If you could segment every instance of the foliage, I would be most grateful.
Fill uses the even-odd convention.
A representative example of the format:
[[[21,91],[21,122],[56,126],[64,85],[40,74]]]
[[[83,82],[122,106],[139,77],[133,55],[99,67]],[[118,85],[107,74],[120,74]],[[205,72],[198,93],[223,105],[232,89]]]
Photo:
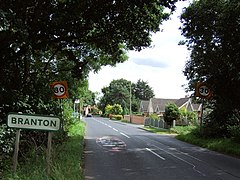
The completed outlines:
[[[149,126],[145,126],[144,129],[150,132],[158,134],[169,134],[170,133],[169,130],[166,129],[153,127]]]
[[[105,108],[105,115],[111,115],[109,114],[114,115],[121,115],[123,112],[123,110],[121,106],[122,105],[116,104],[112,105],[107,105]]]
[[[168,14],[163,12],[164,6],[174,9],[174,4],[177,0],[171,2],[167,1],[136,2],[134,1],[99,1],[95,2],[67,1],[28,1],[23,2],[7,1],[1,1],[1,8],[0,15],[1,19],[0,28],[0,39],[1,43],[0,50],[0,77],[1,95],[9,98],[0,100],[4,104],[12,106],[12,102],[24,101],[24,96],[29,94],[30,98],[40,96],[44,99],[45,94],[40,94],[45,92],[50,82],[54,80],[58,80],[62,78],[67,79],[66,73],[73,77],[84,79],[91,70],[98,71],[102,66],[109,65],[114,65],[127,59],[125,52],[129,49],[141,50],[144,47],[150,46],[151,41],[150,37],[152,32],[160,31],[159,24],[168,18]]]
[[[193,133],[194,135],[194,132],[198,132],[198,126],[194,126],[190,125],[188,126],[176,126],[172,128],[171,127],[171,131],[177,134],[182,135],[186,135],[190,133]]]
[[[108,104],[105,108],[105,115],[107,115],[111,114],[111,111],[113,106]]]
[[[120,120],[124,119],[123,118],[123,116],[118,114],[119,115],[112,115],[111,119]]]
[[[150,119],[159,120],[159,116],[156,114],[150,114],[149,117]]]
[[[180,113],[178,108],[177,105],[173,103],[168,103],[170,104],[166,105],[165,109],[164,118],[165,122],[169,125],[172,126],[173,122],[173,120],[178,120],[180,117]]]
[[[197,119],[197,113],[195,112],[189,111],[185,108],[183,108],[179,110],[180,114],[180,119],[178,120],[183,121],[187,124],[196,125],[198,124]]]
[[[4,125],[1,125],[0,128],[0,177],[4,170],[11,168],[8,166],[9,162],[8,162],[12,155],[14,145],[15,135],[14,130],[8,128]]]
[[[44,170],[46,167],[46,149],[43,145],[41,148],[41,151],[36,151],[31,154],[28,153],[26,157],[23,161],[19,162],[20,164],[17,169],[17,174],[15,175],[11,172],[11,168],[8,168],[3,174],[2,179],[37,179],[41,180],[50,179],[83,179],[83,172],[82,168],[83,164],[83,160],[81,158],[83,154],[84,148],[84,142],[85,124],[81,121],[74,121],[76,122],[70,126],[69,130],[68,139],[61,145],[57,145],[53,143],[52,160],[53,163],[51,167],[51,174],[48,178]],[[32,173],[28,173],[30,169]]]
[[[114,104],[112,107],[111,112],[111,114],[116,115],[121,115],[123,111],[122,107],[120,107],[122,106],[118,104]]]
[[[234,141],[233,142],[231,138],[213,138],[210,136],[201,136],[199,127],[184,126],[182,129],[182,133],[176,136],[177,139],[205,148],[216,151],[222,153],[240,157],[240,153],[239,148],[240,150],[240,144]],[[191,129],[192,127],[192,131]]]
[[[103,96],[100,101],[100,107],[103,111],[107,104],[111,105],[118,104],[119,104],[123,107],[124,111],[128,108],[129,104],[130,94],[130,86],[131,82],[124,79],[120,79],[118,80],[113,80],[108,87],[104,87],[102,90]]]
[[[140,100],[149,100],[149,99],[154,97],[155,96],[154,93],[153,89],[148,85],[148,83],[140,79],[139,79],[136,84],[133,83],[132,85],[133,93],[136,98]]]
[[[104,87],[102,90],[103,96],[100,101],[99,107],[100,107],[103,111],[107,104],[111,104],[111,105],[115,104],[119,104],[122,106],[124,113],[129,113],[130,107],[130,97],[131,99],[131,108],[133,112],[135,112],[139,110],[140,98],[145,98],[149,97],[154,96],[152,89],[146,82],[139,80],[138,80],[137,84],[131,83],[130,81],[123,79],[119,79],[117,80],[113,80],[108,87]],[[131,89],[131,94],[130,92]]]
[[[238,0],[226,1],[228,0],[202,0],[198,1],[194,1],[188,8],[187,7],[181,16],[182,24],[182,33],[186,38],[185,43],[191,51],[191,59],[187,62],[184,73],[189,81],[189,86],[190,90],[194,90],[195,82],[207,82],[213,91],[213,96],[211,102],[213,105],[213,110],[211,114],[211,120],[209,117],[207,121],[214,121],[207,124],[210,132],[212,127],[213,127],[212,131],[217,130],[215,135],[228,136],[229,134],[227,129],[228,125],[232,125],[238,123],[235,118],[230,117],[233,115],[239,115],[240,107],[239,101],[240,97],[239,91],[240,87],[240,55],[239,51],[240,47],[240,35],[239,31],[240,25],[239,21],[240,15],[240,5]]]
[[[5,119],[8,112],[21,112],[35,114],[47,114],[62,115],[59,106],[59,102],[51,98],[52,91],[49,87],[50,83],[56,81],[67,80],[69,84],[69,93],[73,101],[77,98],[81,98],[83,104],[93,104],[94,93],[83,90],[79,95],[78,87],[87,77],[90,71],[97,72],[103,66],[109,65],[113,66],[128,59],[126,58],[126,50],[140,50],[151,45],[151,32],[156,32],[160,30],[159,25],[168,18],[168,14],[163,12],[165,6],[174,11],[174,5],[177,0],[170,1],[166,0],[162,1],[125,1],[121,0],[117,1],[78,1],[52,1],[40,0],[33,1],[27,0],[25,1],[1,1],[0,18],[0,66],[0,124],[4,124],[3,119]],[[25,131],[22,135],[23,142],[26,138],[32,140],[22,148],[24,152],[34,145],[35,150],[46,143],[46,134],[41,136],[39,132],[31,131]],[[66,120],[65,124],[70,125],[73,120]],[[11,141],[11,136],[8,140],[4,136],[4,140],[7,143]],[[61,136],[64,137],[66,132],[63,130]],[[87,96],[87,99],[83,99],[82,95]]]
[[[240,125],[232,125],[234,126],[229,126],[228,129],[230,132],[231,136],[236,142],[240,143]]]

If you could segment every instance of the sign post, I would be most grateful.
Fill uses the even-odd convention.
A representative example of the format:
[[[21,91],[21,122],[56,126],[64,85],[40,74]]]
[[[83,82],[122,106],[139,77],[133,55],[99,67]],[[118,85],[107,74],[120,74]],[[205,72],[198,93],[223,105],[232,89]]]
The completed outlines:
[[[198,82],[196,85],[195,91],[195,95],[196,97],[200,97],[202,100],[201,116],[200,117],[200,132],[202,128],[203,115],[203,111],[205,99],[210,99],[212,96],[212,91],[207,84],[202,82]]]
[[[19,148],[20,134],[20,129],[18,129],[16,133],[15,147],[14,151],[13,162],[13,169],[15,175],[16,173],[18,161],[18,154]]]
[[[7,123],[8,127],[13,128],[17,128],[15,144],[15,147],[13,159],[13,169],[14,173],[16,173],[18,161],[19,142],[20,140],[20,130],[23,129],[27,129],[42,130],[49,131],[48,134],[48,138],[47,157],[47,172],[48,176],[50,174],[51,160],[51,150],[52,132],[50,131],[57,131],[60,129],[61,121],[58,117],[50,116],[44,116],[27,114],[9,113],[7,117]]]
[[[48,136],[47,151],[47,155],[46,153],[47,157],[47,168],[46,172],[47,170],[47,174],[49,177],[51,170],[50,171],[51,168],[51,162],[52,164],[51,156],[52,142],[52,132],[48,132]]]

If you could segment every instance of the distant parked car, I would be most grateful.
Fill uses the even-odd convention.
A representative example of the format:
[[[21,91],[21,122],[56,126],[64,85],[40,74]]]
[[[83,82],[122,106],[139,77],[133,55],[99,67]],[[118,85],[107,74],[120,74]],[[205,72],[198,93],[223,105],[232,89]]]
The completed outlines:
[[[87,117],[92,117],[92,115],[93,114],[89,113],[88,112]]]

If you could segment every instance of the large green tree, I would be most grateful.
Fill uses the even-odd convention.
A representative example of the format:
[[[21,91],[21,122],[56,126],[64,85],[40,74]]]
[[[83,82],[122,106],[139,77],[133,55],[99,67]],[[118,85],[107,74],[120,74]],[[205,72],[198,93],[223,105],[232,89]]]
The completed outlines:
[[[155,96],[154,93],[153,89],[148,85],[148,82],[144,81],[140,79],[139,79],[136,84],[134,84],[132,85],[133,93],[137,99],[144,100],[149,100],[149,99],[154,97]]]
[[[147,84],[149,83],[142,81],[144,80],[138,80],[136,84],[122,78],[122,79],[115,80],[111,81],[110,85],[102,89],[103,96],[100,101],[100,107],[103,111],[108,104],[112,105],[116,104],[120,104],[123,108],[126,114],[129,111],[130,107],[130,97],[131,99],[131,108],[133,112],[137,112],[139,108],[140,99],[141,100],[148,100],[152,97],[154,97],[154,94],[152,88]]]
[[[130,99],[130,90],[131,82],[127,80],[123,79],[117,79],[119,80],[114,80],[110,82],[109,86],[102,88],[102,93],[103,95],[100,101],[99,105],[102,110],[104,110],[107,105],[110,104],[108,105],[120,104],[124,110],[129,109]]]
[[[186,38],[185,43],[191,51],[191,59],[187,62],[184,73],[188,77],[190,90],[193,90],[195,83],[199,81],[207,82],[213,90],[213,98],[212,103],[214,103],[214,110],[211,114],[211,120],[219,133],[220,134],[225,134],[228,123],[229,124],[239,123],[240,119],[240,105],[239,101],[240,97],[239,91],[240,87],[240,34],[240,4],[238,0],[198,0],[200,1],[195,1],[187,8],[185,10],[181,16],[182,24],[182,33]],[[220,133],[219,130],[223,130]]]
[[[159,25],[168,18],[168,14],[163,12],[165,7],[174,10],[176,0],[154,0],[134,1],[120,0],[116,1],[106,0],[85,1],[75,0],[42,0],[8,1],[0,0],[1,7],[0,12],[0,75],[0,101],[1,111],[25,111],[28,109],[27,104],[31,104],[36,108],[29,111],[41,112],[40,111],[50,112],[45,105],[49,103],[49,83],[56,80],[68,80],[68,76],[83,79],[87,76],[89,71],[98,71],[103,65],[114,65],[127,59],[125,52],[128,50],[139,50],[150,45],[151,41],[151,32],[156,32],[160,30]]]

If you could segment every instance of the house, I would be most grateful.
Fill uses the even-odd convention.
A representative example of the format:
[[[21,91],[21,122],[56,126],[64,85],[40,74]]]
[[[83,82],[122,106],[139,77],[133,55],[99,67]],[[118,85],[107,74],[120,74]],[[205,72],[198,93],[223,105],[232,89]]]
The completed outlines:
[[[192,103],[191,98],[185,97],[186,98],[174,99],[170,99],[156,98],[152,98],[148,101],[141,101],[139,111],[142,113],[147,116],[147,115],[155,113],[159,115],[159,116],[163,116],[163,115],[165,111],[165,107],[170,103],[174,103],[177,105],[179,109],[183,109],[184,108],[189,111],[200,112],[201,110],[201,105]]]

